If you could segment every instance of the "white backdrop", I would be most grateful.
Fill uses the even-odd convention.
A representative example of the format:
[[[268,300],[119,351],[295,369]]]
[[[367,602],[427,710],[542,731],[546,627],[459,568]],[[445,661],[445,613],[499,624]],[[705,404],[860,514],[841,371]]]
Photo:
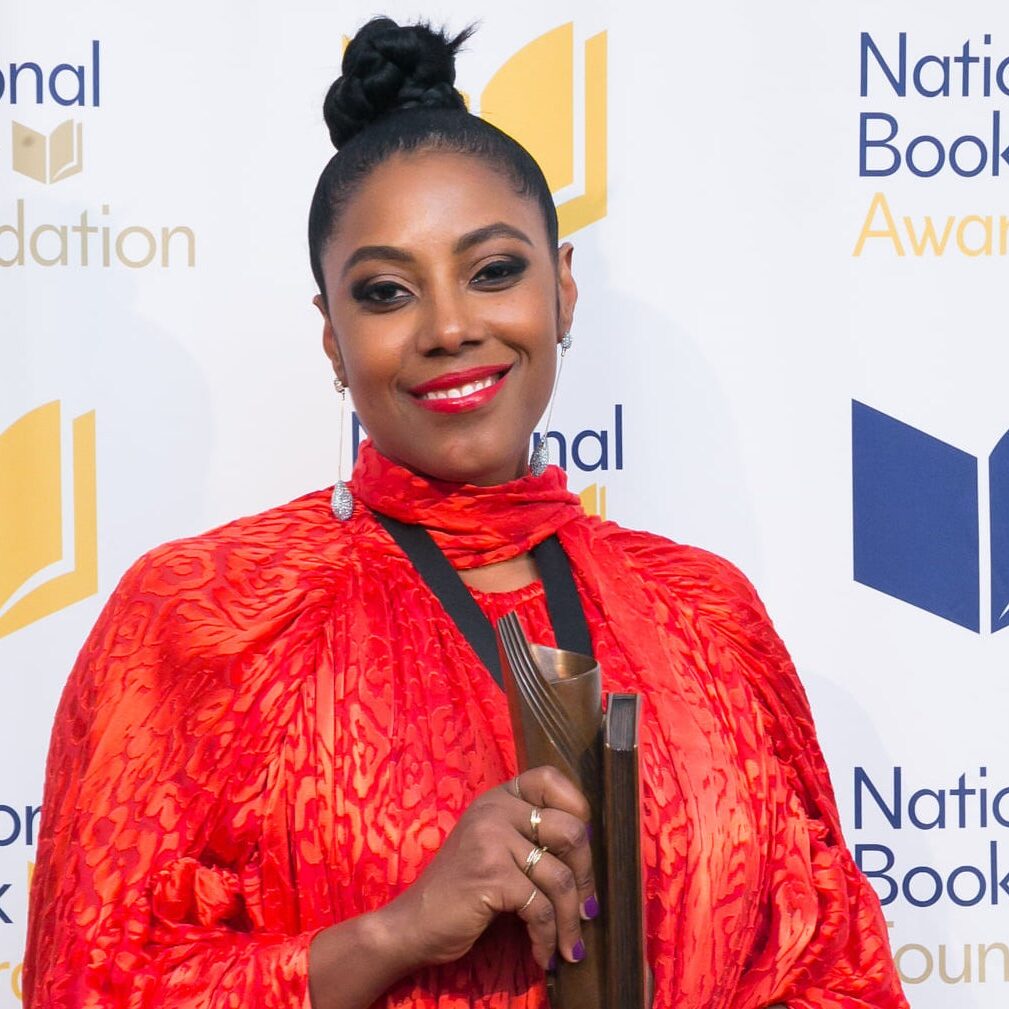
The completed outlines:
[[[539,157],[571,155],[574,173],[557,202],[581,198],[572,238],[581,297],[553,426],[568,442],[571,487],[604,492],[608,517],[725,553],[752,577],[790,648],[811,696],[848,832],[882,897],[913,1009],[1003,1009],[1009,983],[1009,745],[1005,731],[1009,635],[991,631],[1009,575],[1003,538],[1009,517],[995,490],[1009,483],[1005,456],[988,457],[1009,426],[1009,344],[1001,299],[1007,255],[1000,216],[1009,210],[1009,84],[1007,11],[991,0],[960,8],[935,2],[670,5],[516,1],[507,7],[481,2],[385,6],[393,17],[483,23],[460,62],[460,84],[478,110],[495,73],[526,46],[552,32],[521,73],[545,73],[551,90],[513,98],[531,131],[573,109],[573,126]],[[376,10],[360,2],[250,2],[81,5],[5,5],[0,40],[0,875],[0,1009],[18,1002],[26,901],[49,726],[65,676],[100,606],[129,562],[147,548],[333,482],[337,411],[321,346],[304,234],[308,200],[330,149],[319,109],[339,62],[342,40]],[[860,175],[860,116],[867,113],[869,140],[886,140],[893,118],[902,165],[890,175]],[[865,444],[852,438],[853,400],[870,408]],[[868,149],[866,168],[882,172],[894,158],[880,145]],[[976,612],[976,629],[949,615]]]

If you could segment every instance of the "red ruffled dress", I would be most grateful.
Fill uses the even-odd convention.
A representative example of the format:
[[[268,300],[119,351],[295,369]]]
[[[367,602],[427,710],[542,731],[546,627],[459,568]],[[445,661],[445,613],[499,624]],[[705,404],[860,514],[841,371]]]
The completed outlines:
[[[84,1007],[308,1009],[308,947],[318,930],[385,904],[416,879],[472,798],[516,773],[506,698],[369,508],[427,527],[457,569],[517,556],[555,531],[568,554],[608,689],[643,693],[642,765],[648,944],[659,1009],[756,1009],[780,1002],[793,1009],[905,1009],[877,899],[848,854],[805,698],[790,661],[751,586],[731,565],[707,553],[587,517],[556,468],[491,489],[428,482],[389,462],[365,443],[351,484],[358,505],[350,522],[333,520],[325,491],[148,553],[121,580],[78,659],[57,714],[48,768],[24,976],[28,1009]],[[388,1009],[543,1009],[543,974],[531,958],[523,924],[503,915],[463,959],[404,978],[377,1004]],[[475,597],[491,619],[516,608],[532,640],[554,643],[541,585]]]

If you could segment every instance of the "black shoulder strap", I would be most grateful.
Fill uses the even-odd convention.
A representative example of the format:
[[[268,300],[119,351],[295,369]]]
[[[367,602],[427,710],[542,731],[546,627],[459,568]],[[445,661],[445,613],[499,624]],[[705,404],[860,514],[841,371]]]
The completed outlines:
[[[455,622],[459,629],[498,684],[504,689],[495,631],[455,570],[427,531],[422,526],[406,524],[375,511],[375,516],[412,562],[415,568]]]
[[[421,526],[407,524],[377,512],[372,514],[402,549],[500,687],[504,687],[496,637],[493,627],[455,570],[426,530]],[[547,605],[558,646],[563,649],[592,655],[588,626],[566,554],[554,535],[531,550],[543,580]]]
[[[593,653],[591,639],[584,611],[572,573],[569,560],[556,535],[552,535],[531,550],[543,581],[548,611],[559,648],[591,656]]]

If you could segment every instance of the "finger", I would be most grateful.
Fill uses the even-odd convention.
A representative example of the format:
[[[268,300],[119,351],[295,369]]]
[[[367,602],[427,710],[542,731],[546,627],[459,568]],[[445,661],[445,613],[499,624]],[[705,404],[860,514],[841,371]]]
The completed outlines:
[[[531,942],[534,959],[545,970],[550,969],[557,949],[555,911],[552,903],[532,881],[516,873],[510,881],[508,898],[516,914],[526,925]]]
[[[576,817],[559,810],[546,808],[541,810],[537,838],[532,837],[531,819],[526,817],[525,832],[532,842],[547,846],[551,854],[565,863],[573,873],[581,918],[587,920],[596,918],[600,910],[596,889],[587,824]]]
[[[562,956],[571,962],[577,962],[584,958],[584,946],[582,940],[579,896],[574,874],[568,864],[540,848],[520,846],[514,854],[519,867],[552,904],[556,946]]]
[[[512,781],[517,784],[521,797],[525,802],[539,807],[559,809],[587,823],[591,816],[591,809],[587,800],[577,787],[565,774],[551,766],[541,766],[524,772]],[[516,794],[513,787],[510,792]]]

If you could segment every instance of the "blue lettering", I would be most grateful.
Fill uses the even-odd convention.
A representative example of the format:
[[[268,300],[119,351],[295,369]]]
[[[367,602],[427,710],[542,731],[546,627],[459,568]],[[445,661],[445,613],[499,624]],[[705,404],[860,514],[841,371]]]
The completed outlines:
[[[905,156],[907,165],[913,174],[919,177],[927,178],[935,176],[944,166],[946,158],[945,151],[941,142],[936,137],[929,135],[921,135],[912,140],[907,148]],[[934,165],[928,169],[919,168],[914,162],[914,153],[921,144],[930,144],[934,146],[936,153],[936,160]]]
[[[888,806],[869,776],[861,766],[855,766],[854,771],[854,807],[855,829],[863,829],[862,801],[863,797],[862,788],[866,788],[891,827],[895,829],[901,829],[902,785],[902,768],[894,765],[893,772],[892,795],[892,807]]]
[[[959,906],[973,906],[979,903],[984,897],[986,890],[986,880],[984,875],[977,867],[964,865],[957,868],[949,876],[946,885],[946,891],[951,900]],[[976,894],[969,898],[960,897],[956,892],[956,880],[962,875],[970,875],[978,881],[978,889]]]
[[[940,898],[943,892],[943,879],[937,871],[927,866],[915,866],[904,877],[901,890],[906,900],[916,907],[926,907],[934,905]],[[933,890],[931,896],[920,898],[915,897],[911,891],[911,884],[916,876],[925,876],[933,882]]]
[[[991,149],[992,167],[992,175],[997,177],[1000,173],[1001,166],[1000,162],[1004,160],[1009,165],[1009,146],[1002,148],[1001,143],[1001,118],[1000,111],[996,110],[992,116],[992,145]]]
[[[991,903],[996,906],[999,901],[999,890],[1003,891],[1009,897],[1009,872],[1000,878],[999,874],[998,841],[990,841],[991,897]]]
[[[12,919],[0,907],[0,923],[7,924],[12,924]],[[0,899],[2,899],[4,895],[10,889],[11,883],[5,883],[0,886]]]
[[[1009,793],[1009,788],[1004,788],[997,793],[992,801],[992,813],[995,820],[1003,827],[1009,827],[1009,821],[1002,812],[1001,806],[1003,801]]]
[[[63,63],[54,68],[49,77],[49,92],[52,98],[60,105],[65,106],[76,105],[83,106],[85,102],[85,68],[80,65],[75,67],[69,64]],[[76,92],[69,97],[62,96],[57,89],[57,81],[60,74],[68,71],[76,82]]]
[[[912,793],[908,803],[908,817],[915,827],[925,830],[934,828],[945,829],[946,825],[945,808],[945,791],[941,789],[937,791],[922,789]],[[918,803],[921,798],[927,798],[933,800],[936,805],[935,819],[928,821],[920,819],[917,811]]]
[[[38,64],[29,62],[20,65],[10,64],[10,95],[12,104],[17,103],[17,86],[18,78],[24,70],[29,69],[35,73],[36,93],[36,104],[43,104],[43,73],[41,68]]]
[[[25,812],[25,819],[24,828],[26,845],[31,846],[35,844],[34,831],[36,822],[41,812],[41,806],[27,806]]]
[[[615,466],[616,470],[623,470],[623,437],[622,414],[622,404],[615,404],[614,411],[615,453]]]
[[[923,97],[949,96],[949,74],[950,68],[949,57],[940,57],[932,55],[924,56],[916,63],[913,74],[915,88]],[[923,69],[930,64],[938,65],[941,69],[941,82],[937,88],[931,90],[925,86],[922,80]]]
[[[5,815],[10,818],[11,826],[9,834],[0,840],[0,847],[5,847],[15,842],[20,835],[21,831],[21,820],[17,811],[8,805],[0,805],[0,815]]]
[[[559,450],[559,458],[557,463],[562,469],[567,470],[567,443],[563,434],[555,430],[552,430],[546,433],[545,437],[548,441],[552,439],[557,443]],[[542,439],[538,432],[533,434],[533,449],[537,447]]]
[[[608,440],[606,431],[585,430],[576,435],[572,443],[572,460],[577,467],[584,471],[590,471],[598,469],[608,470]],[[583,442],[591,437],[599,446],[598,456],[594,462],[587,462],[583,460],[580,449]]]
[[[81,106],[88,104],[88,67],[84,64],[58,63],[48,74],[37,62],[9,63],[7,78],[0,72],[0,99],[8,92],[11,105],[19,103],[18,84],[21,80],[21,101],[30,100],[29,95],[33,92],[34,102],[39,105],[44,104],[47,89],[48,96],[59,105],[66,107],[74,105]],[[99,40],[92,40],[91,47],[90,82],[90,105],[100,107],[101,96],[100,75],[101,57]],[[25,94],[25,88],[33,85],[32,92]],[[29,83],[22,79],[27,74]],[[68,76],[71,80],[66,82]]]
[[[965,135],[960,137],[951,145],[949,153],[949,162],[955,173],[963,177],[973,177],[981,173],[987,164],[988,154],[983,142],[980,138],[972,135]],[[960,165],[958,155],[961,146],[967,143],[975,145],[978,152],[977,163],[972,169],[966,169]]]
[[[885,113],[860,113],[859,173],[860,177],[892,176],[901,166],[901,156],[897,148],[888,142],[896,137],[898,130],[897,119]],[[891,153],[891,160],[888,167],[869,169],[868,164],[869,148],[884,148]],[[885,138],[870,140],[868,136],[868,126],[871,121],[881,121],[889,124],[890,132]]]
[[[877,891],[882,905],[888,905],[895,899],[898,893],[898,887],[895,881],[888,873],[894,867],[895,859],[892,849],[884,845],[866,844],[855,845],[854,855],[857,866],[869,880],[882,880],[889,890],[885,896]],[[882,854],[885,858],[885,865],[880,869],[869,870],[864,861],[864,853],[873,853]]]
[[[898,36],[898,51],[899,67],[897,75],[895,76],[872,38],[871,34],[867,32],[861,32],[860,64],[860,97],[868,97],[868,57],[871,53],[897,96],[906,97],[907,42],[907,32],[900,32]]]

